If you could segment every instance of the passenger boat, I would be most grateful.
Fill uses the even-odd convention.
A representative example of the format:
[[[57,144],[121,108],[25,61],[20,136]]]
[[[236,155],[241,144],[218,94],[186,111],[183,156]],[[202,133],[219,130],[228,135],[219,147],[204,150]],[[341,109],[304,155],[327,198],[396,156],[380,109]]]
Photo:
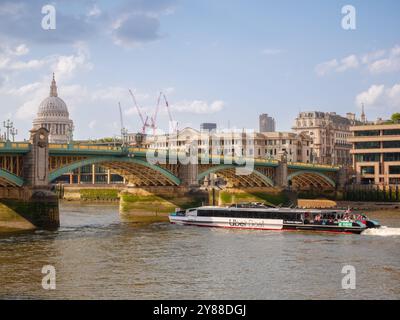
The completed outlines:
[[[210,227],[267,230],[310,231],[333,232],[352,233],[359,234],[369,228],[379,228],[380,224],[377,221],[371,220],[364,214],[355,213],[348,210],[344,210],[326,209],[322,210],[318,209],[276,208],[257,203],[249,204],[238,204],[227,207],[206,206],[184,210],[178,209],[173,213],[168,216],[171,223],[176,224]]]

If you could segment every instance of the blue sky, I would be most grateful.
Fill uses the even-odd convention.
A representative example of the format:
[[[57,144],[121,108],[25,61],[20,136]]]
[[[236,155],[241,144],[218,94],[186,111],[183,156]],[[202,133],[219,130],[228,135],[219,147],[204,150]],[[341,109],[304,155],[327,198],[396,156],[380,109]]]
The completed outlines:
[[[128,88],[133,89],[144,112],[152,114],[159,90],[166,92],[174,117],[179,123],[179,127],[192,126],[197,128],[201,122],[217,122],[220,127],[257,128],[259,113],[267,113],[276,118],[278,130],[289,130],[298,112],[312,110],[359,113],[361,102],[365,104],[367,116],[371,121],[379,117],[388,118],[392,112],[400,111],[400,1],[324,1],[320,0],[294,1],[195,0],[71,1],[18,1],[0,1],[0,121],[10,116],[19,130],[21,139],[25,138],[40,101],[47,96],[52,72],[56,73],[60,96],[67,104],[76,126],[75,139],[111,136],[119,132],[118,100],[123,104],[125,122],[130,131],[139,131],[140,121],[129,96]],[[57,30],[41,30],[41,7],[49,3],[56,7]],[[356,30],[344,30],[341,25],[343,5],[352,4],[356,10]],[[162,108],[158,123],[161,129],[168,129],[167,113]]]

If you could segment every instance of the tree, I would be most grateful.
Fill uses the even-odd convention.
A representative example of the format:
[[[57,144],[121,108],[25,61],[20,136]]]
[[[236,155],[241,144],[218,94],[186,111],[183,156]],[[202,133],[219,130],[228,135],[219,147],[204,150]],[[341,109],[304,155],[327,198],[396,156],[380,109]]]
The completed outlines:
[[[400,113],[395,113],[391,116],[391,120],[395,123],[400,123]]]

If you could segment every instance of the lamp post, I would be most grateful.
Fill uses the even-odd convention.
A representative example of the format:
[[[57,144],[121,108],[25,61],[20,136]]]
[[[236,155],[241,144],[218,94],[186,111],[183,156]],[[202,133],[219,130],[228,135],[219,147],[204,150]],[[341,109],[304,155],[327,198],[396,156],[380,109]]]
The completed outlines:
[[[73,140],[73,133],[75,128],[73,124],[69,126],[68,125],[67,132],[67,144],[71,144]]]
[[[126,128],[122,128],[121,131],[122,149],[123,148],[127,146],[128,130]]]
[[[13,123],[13,122],[8,119],[7,121],[3,121],[3,126],[6,130],[6,133],[5,131],[4,136],[6,141],[10,141],[10,135],[12,135],[14,140],[15,135],[17,134],[17,130],[14,128]]]
[[[18,130],[17,129],[13,127],[13,128],[10,129],[10,134],[12,137],[12,141],[15,142],[15,137],[18,133]]]

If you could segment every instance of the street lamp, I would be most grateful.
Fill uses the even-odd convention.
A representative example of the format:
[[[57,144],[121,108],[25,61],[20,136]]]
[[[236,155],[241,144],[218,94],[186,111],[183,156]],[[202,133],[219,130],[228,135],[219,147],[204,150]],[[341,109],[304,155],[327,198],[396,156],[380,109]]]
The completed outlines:
[[[67,132],[67,144],[68,144],[72,143],[73,139],[73,133],[75,128],[73,124],[72,123],[69,127],[68,125]]]
[[[15,142],[15,137],[18,133],[18,130],[17,129],[13,127],[13,128],[10,129],[10,134],[12,137],[12,141]]]
[[[13,141],[16,134],[17,136],[17,130],[14,128],[13,123],[13,122],[8,119],[7,121],[3,121],[3,126],[6,130],[6,133],[5,131],[4,136],[6,141],[10,141],[10,135],[13,136]]]

